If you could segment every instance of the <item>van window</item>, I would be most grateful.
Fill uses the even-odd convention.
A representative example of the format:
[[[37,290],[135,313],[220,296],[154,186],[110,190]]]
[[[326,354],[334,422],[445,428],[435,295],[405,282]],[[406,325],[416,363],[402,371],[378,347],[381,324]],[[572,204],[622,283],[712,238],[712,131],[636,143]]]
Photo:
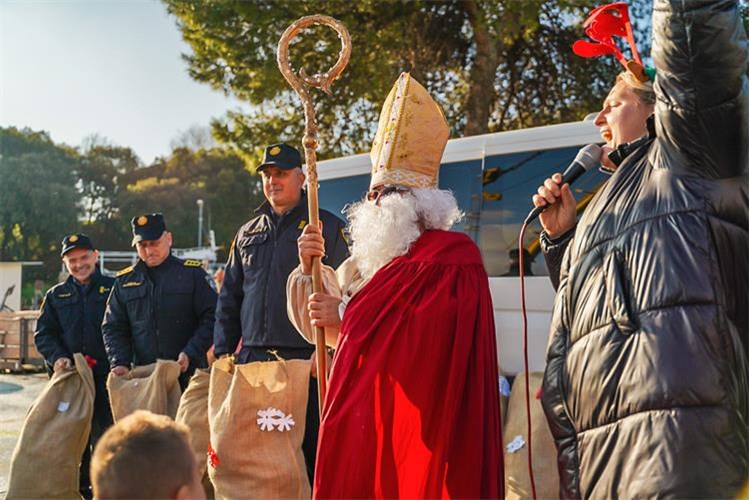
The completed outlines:
[[[467,234],[479,245],[489,277],[518,276],[517,240],[522,223],[532,207],[531,198],[542,181],[554,173],[563,171],[570,165],[582,144],[563,148],[525,151],[443,164],[440,171],[439,188],[452,190],[465,217],[453,229]],[[361,200],[369,189],[370,173],[322,180],[319,189],[319,203],[321,207],[345,219],[342,211],[348,204]],[[544,276],[548,274],[543,256],[539,252],[538,238],[541,228],[537,219],[527,230],[523,246],[528,250],[526,275]],[[580,213],[607,176],[595,170],[586,173],[576,181],[573,189]]]
[[[477,241],[479,227],[478,222],[481,205],[481,159],[459,162],[441,165],[439,177],[439,188],[452,191],[457,200],[459,208],[465,215],[464,219],[453,227],[453,230],[466,233]],[[349,204],[363,199],[369,188],[370,174],[322,180],[319,185],[319,206],[345,219],[342,210]]]
[[[481,210],[479,214],[479,230],[478,243],[489,276],[518,276],[518,238],[522,223],[532,208],[531,198],[543,180],[556,172],[563,172],[570,164],[582,145],[563,148],[523,152],[486,157],[483,172]],[[544,259],[539,250],[538,239],[541,228],[538,219],[527,228],[524,240],[529,265],[525,266],[525,275],[548,275]],[[573,186],[573,192],[578,204],[579,213],[588,203],[595,192],[607,177],[596,169],[584,174]]]
[[[336,215],[346,222],[346,219],[342,212],[347,205],[363,199],[369,188],[370,174],[364,174],[355,176],[330,179],[319,182],[319,188],[318,195],[320,208],[324,209]]]

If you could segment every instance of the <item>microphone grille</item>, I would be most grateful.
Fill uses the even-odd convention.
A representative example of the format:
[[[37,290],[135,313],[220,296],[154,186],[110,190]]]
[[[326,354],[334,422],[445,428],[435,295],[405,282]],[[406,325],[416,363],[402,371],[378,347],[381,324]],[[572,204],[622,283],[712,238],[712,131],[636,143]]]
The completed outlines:
[[[582,166],[586,170],[588,170],[599,165],[601,156],[601,147],[596,144],[589,144],[580,149],[574,161]]]

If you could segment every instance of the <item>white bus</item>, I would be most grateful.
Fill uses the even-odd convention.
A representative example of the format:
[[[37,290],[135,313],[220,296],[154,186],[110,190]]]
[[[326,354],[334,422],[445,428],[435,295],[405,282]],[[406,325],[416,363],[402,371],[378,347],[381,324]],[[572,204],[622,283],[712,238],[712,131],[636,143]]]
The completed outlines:
[[[523,370],[523,347],[518,266],[511,261],[511,250],[517,255],[519,232],[523,221],[532,207],[530,199],[540,183],[554,172],[561,172],[569,165],[580,148],[589,143],[602,143],[597,129],[588,118],[579,122],[525,129],[450,140],[444,152],[439,178],[440,188],[453,191],[466,218],[452,229],[464,232],[474,240],[480,248],[489,278],[493,301],[500,363],[504,373],[514,375]],[[538,246],[539,224],[537,220],[527,230],[523,245],[529,252],[530,266],[526,266],[526,297],[528,320],[529,360],[531,371],[543,371],[554,292],[548,278],[545,263]],[[368,190],[370,174],[369,153],[318,162],[320,207],[338,215],[348,203],[361,199]],[[599,171],[588,171],[572,187],[581,210],[607,177]]]

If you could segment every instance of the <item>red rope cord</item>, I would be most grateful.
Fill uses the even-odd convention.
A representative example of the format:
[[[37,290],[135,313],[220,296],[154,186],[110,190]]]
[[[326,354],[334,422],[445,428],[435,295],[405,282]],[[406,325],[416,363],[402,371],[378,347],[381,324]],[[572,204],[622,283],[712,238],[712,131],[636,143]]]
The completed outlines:
[[[533,471],[532,448],[532,430],[530,400],[529,370],[528,353],[528,330],[525,295],[524,256],[523,238],[528,225],[525,221],[522,227],[519,236],[518,248],[519,254],[519,269],[521,300],[521,306],[523,322],[523,343],[525,384],[526,406],[527,430],[527,458],[531,492],[533,500],[537,498]]]

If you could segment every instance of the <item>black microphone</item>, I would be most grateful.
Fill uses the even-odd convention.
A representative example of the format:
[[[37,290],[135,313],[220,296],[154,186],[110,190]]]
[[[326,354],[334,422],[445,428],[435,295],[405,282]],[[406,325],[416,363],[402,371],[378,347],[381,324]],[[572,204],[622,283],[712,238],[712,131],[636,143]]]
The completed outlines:
[[[597,166],[600,162],[601,150],[600,146],[594,144],[590,144],[581,148],[573,161],[563,173],[562,182],[558,185],[571,184],[581,176],[585,172],[593,167]],[[551,205],[549,203],[540,207],[534,207],[525,220],[524,224],[528,224],[536,218]]]

